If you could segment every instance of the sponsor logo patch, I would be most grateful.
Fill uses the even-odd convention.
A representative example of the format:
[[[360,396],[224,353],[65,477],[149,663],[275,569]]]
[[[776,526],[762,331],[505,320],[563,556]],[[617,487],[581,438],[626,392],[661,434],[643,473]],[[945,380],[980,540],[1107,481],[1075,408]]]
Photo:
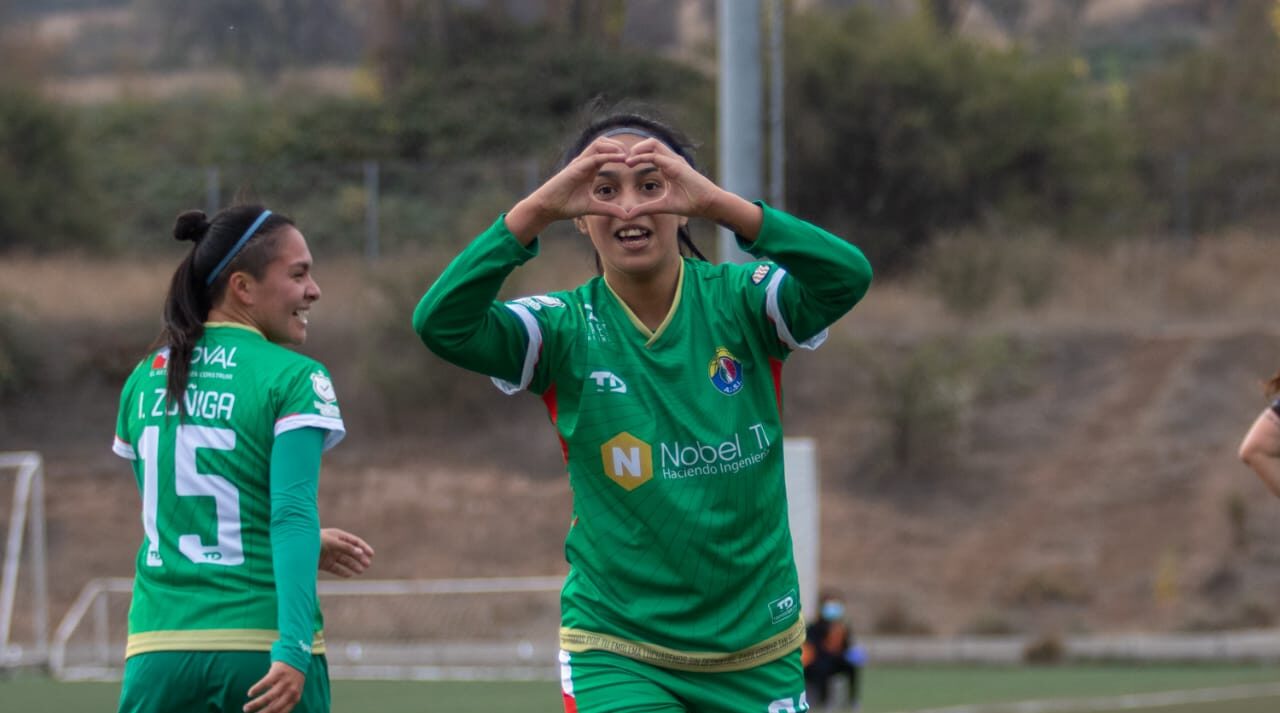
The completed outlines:
[[[715,355],[708,365],[709,378],[714,386],[721,392],[727,395],[735,394],[743,387],[741,362],[728,351],[724,346],[717,348]]]
[[[337,404],[318,401],[313,401],[313,405],[321,416],[329,418],[341,418],[341,414],[340,409]]]
[[[328,376],[321,372],[317,371],[311,375],[313,390],[319,398],[328,403],[332,403],[336,401],[336,393],[331,380]]]
[[[771,266],[762,264],[756,268],[751,277],[753,284],[759,285],[767,276],[771,270]]]
[[[552,296],[544,295],[539,295],[520,298],[513,301],[514,303],[522,305],[532,310],[536,311],[546,307],[557,308],[564,307],[565,303],[560,299]]]
[[[784,595],[768,603],[772,623],[777,623],[784,620],[795,613],[798,609],[799,603],[798,597],[795,590],[791,589]]]
[[[602,444],[601,451],[604,468],[606,475],[625,490],[631,491],[650,481],[653,475],[652,449],[650,445],[626,432],[622,432]]]
[[[601,393],[606,392],[624,394],[628,392],[627,385],[622,379],[612,372],[604,370],[597,370],[591,372],[588,377],[594,383],[596,392]]]

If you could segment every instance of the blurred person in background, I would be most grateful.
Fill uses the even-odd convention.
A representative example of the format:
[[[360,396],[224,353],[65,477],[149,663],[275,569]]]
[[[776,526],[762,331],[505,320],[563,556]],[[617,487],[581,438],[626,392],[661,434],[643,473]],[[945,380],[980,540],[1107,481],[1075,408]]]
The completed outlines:
[[[123,387],[113,451],[131,461],[141,496],[144,535],[137,559],[119,711],[133,713],[197,711],[328,712],[329,685],[316,589],[317,567],[344,577],[363,573],[374,552],[361,538],[338,529],[320,530],[316,498],[322,453],[342,439],[345,429],[330,376],[322,364],[281,345],[302,345],[307,335],[309,308],[320,296],[305,238],[290,219],[254,204],[225,208],[211,219],[199,210],[178,215],[172,236],[194,244],[173,275],[164,305],[164,330]]]
[[[1258,476],[1273,494],[1280,498],[1280,398],[1276,398],[1280,393],[1280,372],[1266,382],[1265,389],[1268,397],[1276,400],[1257,417],[1246,435],[1239,449],[1239,456]]]
[[[828,591],[820,596],[819,618],[808,626],[802,652],[805,679],[811,702],[829,709],[838,702],[833,694],[834,682],[841,676],[847,677],[848,709],[857,710],[860,698],[860,673],[866,659],[865,650],[857,641],[848,619],[844,601],[837,593]]]
[[[490,376],[504,393],[529,390],[542,397],[560,439],[573,493],[574,514],[564,550],[571,568],[562,590],[561,679],[566,712],[799,713],[808,709],[799,650],[805,636],[787,517],[783,454],[781,367],[792,351],[819,347],[829,326],[859,301],[870,285],[871,267],[858,249],[815,225],[726,191],[697,171],[689,143],[676,129],[648,115],[623,111],[597,115],[572,142],[558,172],[499,218],[456,257],[424,295],[413,316],[414,327],[428,348],[450,362]],[[594,246],[601,275],[572,290],[502,302],[495,299],[509,273],[539,253],[538,235],[558,221],[570,221]],[[688,219],[705,218],[734,231],[739,244],[762,262],[713,265],[701,258],[689,237]]]

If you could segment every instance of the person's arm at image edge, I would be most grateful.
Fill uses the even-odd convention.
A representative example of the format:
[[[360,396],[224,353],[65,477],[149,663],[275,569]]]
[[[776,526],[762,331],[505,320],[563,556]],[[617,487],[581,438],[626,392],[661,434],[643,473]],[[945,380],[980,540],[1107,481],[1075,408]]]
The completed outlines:
[[[1254,471],[1273,494],[1280,498],[1280,418],[1272,408],[1268,408],[1256,419],[1240,446],[1239,457]]]

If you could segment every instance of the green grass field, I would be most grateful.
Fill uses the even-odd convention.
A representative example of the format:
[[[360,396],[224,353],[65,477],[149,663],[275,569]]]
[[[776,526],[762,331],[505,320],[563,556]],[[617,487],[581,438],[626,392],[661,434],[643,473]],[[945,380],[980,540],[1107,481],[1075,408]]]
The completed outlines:
[[[1227,687],[1259,683],[1280,683],[1280,666],[1147,666],[1117,665],[1030,668],[976,667],[874,667],[866,671],[862,712],[877,713],[1032,700],[1097,698],[1117,695]],[[340,680],[332,682],[334,713],[377,711],[381,713],[418,713],[426,711],[449,711],[453,713],[562,713],[557,682],[381,682]],[[80,713],[113,710],[120,685],[109,683],[61,683],[40,677],[24,676],[0,680],[0,712]],[[1142,708],[1146,713],[1274,713],[1280,709],[1280,695],[1262,698]],[[1134,709],[1117,703],[1115,708],[1094,708],[1097,713]]]

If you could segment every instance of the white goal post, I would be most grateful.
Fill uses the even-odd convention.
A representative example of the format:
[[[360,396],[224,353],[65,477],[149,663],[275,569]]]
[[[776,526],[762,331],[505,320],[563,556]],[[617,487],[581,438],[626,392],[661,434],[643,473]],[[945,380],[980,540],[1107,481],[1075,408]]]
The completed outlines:
[[[17,471],[10,511],[0,586],[0,668],[44,664],[48,654],[48,603],[44,500],[44,473],[41,455],[35,452],[0,452],[0,472]],[[24,551],[27,555],[31,586],[29,607],[30,638],[18,639],[18,632],[14,629],[20,569]]]

